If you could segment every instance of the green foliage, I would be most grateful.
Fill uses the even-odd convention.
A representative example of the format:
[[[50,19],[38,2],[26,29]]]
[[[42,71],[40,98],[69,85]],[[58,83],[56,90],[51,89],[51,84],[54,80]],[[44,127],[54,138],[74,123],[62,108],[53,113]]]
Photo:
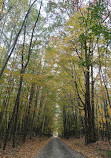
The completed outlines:
[[[107,156],[110,157],[111,157],[111,151],[107,151]]]
[[[54,131],[58,131],[60,135],[67,137],[74,136],[78,136],[85,133],[85,118],[92,115],[92,113],[85,113],[86,94],[87,90],[86,85],[86,74],[89,74],[89,87],[91,110],[93,109],[93,100],[94,102],[94,119],[98,134],[98,136],[101,129],[105,133],[108,126],[109,132],[111,129],[110,124],[111,114],[111,110],[109,102],[111,98],[109,94],[111,91],[109,87],[111,82],[111,71],[110,67],[111,63],[111,52],[109,45],[111,37],[109,25],[104,19],[104,15],[108,13],[105,2],[99,0],[96,5],[91,4],[79,9],[72,5],[72,1],[57,2],[51,1],[43,5],[43,9],[36,28],[35,29],[30,54],[29,52],[31,35],[34,24],[38,14],[38,6],[33,6],[20,34],[14,50],[5,70],[2,78],[0,81],[0,128],[4,134],[4,138],[11,119],[12,121],[9,132],[10,137],[14,139],[14,134],[25,138],[29,134],[35,133],[38,135],[51,135]],[[29,0],[22,1],[18,0],[11,0],[6,3],[3,9],[1,0],[0,7],[0,16],[3,14],[1,21],[0,53],[0,69],[1,69],[13,46],[16,36],[20,29],[29,6]],[[29,62],[24,72],[22,72],[23,69],[28,60],[29,58]],[[19,93],[21,77],[23,79],[20,92]],[[94,99],[92,93],[93,82],[94,84]],[[15,105],[19,102],[19,106],[18,110]],[[13,131],[16,125],[16,132]],[[36,5],[40,5],[38,1]],[[18,118],[16,123],[16,117]],[[18,98],[16,97],[20,94]]]

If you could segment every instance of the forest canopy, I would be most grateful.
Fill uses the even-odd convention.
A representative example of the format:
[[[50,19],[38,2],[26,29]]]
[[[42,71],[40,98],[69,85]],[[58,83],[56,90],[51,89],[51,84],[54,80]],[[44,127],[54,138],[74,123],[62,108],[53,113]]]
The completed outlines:
[[[71,0],[67,1],[63,0],[58,1],[50,0],[1,0],[0,3],[0,146],[5,150],[8,142],[12,140],[12,146],[15,147],[19,137],[24,143],[28,135],[31,139],[34,135],[43,136],[51,136],[54,132],[58,132],[59,135],[67,138],[85,136],[85,143],[89,143],[94,142],[101,138],[106,138],[110,144],[111,134],[111,82],[111,16],[110,0],[97,0],[87,1]]]

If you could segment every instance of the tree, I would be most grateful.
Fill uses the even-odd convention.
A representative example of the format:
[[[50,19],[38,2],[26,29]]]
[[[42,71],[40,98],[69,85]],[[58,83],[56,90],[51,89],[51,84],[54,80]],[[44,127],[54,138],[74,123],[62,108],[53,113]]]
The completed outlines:
[[[95,100],[94,96],[95,90],[94,86],[96,81],[96,76],[94,79],[94,71],[98,65],[96,55],[100,53],[97,49],[99,40],[99,47],[101,47],[101,42],[100,38],[102,37],[106,39],[106,35],[109,40],[109,31],[107,23],[106,26],[103,21],[103,15],[108,12],[107,11],[104,6],[106,5],[104,2],[100,1],[95,5],[91,4],[88,8],[81,8],[78,12],[71,16],[69,20],[66,25],[66,29],[65,29],[63,34],[62,35],[61,33],[62,37],[50,38],[54,40],[52,45],[52,40],[49,46],[53,48],[48,51],[56,54],[53,55],[54,61],[58,66],[58,72],[60,75],[61,71],[65,70],[64,75],[65,80],[66,80],[65,76],[69,76],[72,78],[76,93],[77,97],[75,98],[79,99],[78,105],[79,104],[81,103],[84,107],[85,115],[85,139],[86,143],[88,143],[96,141],[95,120],[94,121],[95,111],[95,103],[94,105]],[[76,72],[78,68],[81,69],[83,74],[82,79],[85,84],[84,85],[84,89],[81,91],[79,87],[81,83],[76,80],[81,80],[79,75],[78,77]],[[66,119],[64,109],[63,110],[63,115],[66,121]],[[77,59],[77,62],[73,59]],[[73,65],[73,69],[72,69],[71,65]],[[105,51],[104,49],[104,53],[105,55]],[[59,42],[55,41],[58,40]],[[106,46],[105,44],[103,47]],[[72,71],[72,73],[69,72]],[[98,78],[98,73],[97,76]],[[70,84],[70,79],[69,82]]]

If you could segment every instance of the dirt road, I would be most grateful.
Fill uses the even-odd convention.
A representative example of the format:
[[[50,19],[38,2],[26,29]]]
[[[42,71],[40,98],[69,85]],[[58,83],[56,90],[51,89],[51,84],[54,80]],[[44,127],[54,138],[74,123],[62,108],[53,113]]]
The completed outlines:
[[[36,157],[37,158],[85,158],[82,154],[75,151],[74,151],[64,144],[57,138],[52,138],[50,141],[45,147]]]

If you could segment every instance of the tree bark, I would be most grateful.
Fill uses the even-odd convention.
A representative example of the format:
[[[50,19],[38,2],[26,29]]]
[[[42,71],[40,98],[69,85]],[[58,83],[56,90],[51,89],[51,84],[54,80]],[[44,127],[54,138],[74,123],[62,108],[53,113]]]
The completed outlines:
[[[19,105],[19,103],[21,91],[23,80],[23,76],[21,76],[20,79],[19,83],[19,87],[17,95],[15,104],[11,118],[8,124],[8,128],[7,128],[5,137],[4,142],[3,150],[5,150],[7,144],[8,138],[12,123],[14,121],[14,130],[16,127],[17,120]],[[15,136],[15,131],[14,133],[14,138]],[[16,116],[15,114],[16,112]],[[13,120],[15,119],[15,121]]]
[[[86,137],[87,143],[93,142],[97,141],[95,139],[93,128],[94,128],[92,124],[92,112],[90,100],[90,55],[87,50],[86,40],[85,42],[85,60],[86,64],[85,79],[85,90],[86,88],[85,97],[85,107],[86,105],[85,110],[85,117],[88,117],[84,119],[88,120],[87,121],[87,125],[89,126],[86,126],[87,130],[86,128],[87,133],[86,131]]]
[[[32,103],[35,90],[35,85],[36,84],[32,83],[30,94],[29,102],[28,111],[25,118],[26,120],[25,119],[24,132],[23,137],[23,141],[24,143],[28,132],[29,129],[30,131],[30,127],[31,123],[30,125],[31,118],[30,113],[31,105]]]

